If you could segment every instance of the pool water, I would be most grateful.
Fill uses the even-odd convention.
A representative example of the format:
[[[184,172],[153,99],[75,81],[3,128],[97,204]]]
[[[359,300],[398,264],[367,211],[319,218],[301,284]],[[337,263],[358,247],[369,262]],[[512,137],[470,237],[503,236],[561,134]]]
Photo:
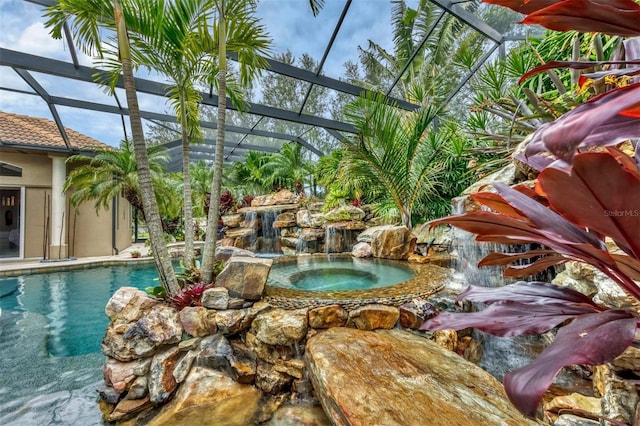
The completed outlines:
[[[91,269],[28,275],[11,278],[0,278],[0,294],[7,293],[0,297],[0,315],[15,311],[42,315],[46,320],[46,347],[49,355],[59,357],[74,356],[100,352],[100,344],[109,321],[104,311],[108,301],[118,288],[125,286],[133,286],[141,289],[155,285],[153,280],[158,276],[153,264],[142,267],[100,267]]]
[[[103,384],[101,369],[105,359],[99,348],[109,320],[104,311],[107,301],[118,288],[125,286],[143,288],[157,284],[154,265],[137,266],[99,267],[91,269],[28,275],[0,279],[0,425],[73,425],[94,426],[103,425],[95,390]]]
[[[272,266],[267,285],[301,290],[322,291],[363,290],[385,287],[409,280],[414,276],[414,272],[411,268],[394,262],[377,259],[338,258],[324,258],[304,257],[300,256],[295,260],[276,263]]]

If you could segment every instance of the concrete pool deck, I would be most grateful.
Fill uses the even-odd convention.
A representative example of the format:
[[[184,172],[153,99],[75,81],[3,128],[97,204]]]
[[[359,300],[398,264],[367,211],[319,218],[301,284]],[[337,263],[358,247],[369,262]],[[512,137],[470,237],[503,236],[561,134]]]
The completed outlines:
[[[35,258],[20,260],[0,260],[0,277],[7,277],[20,275],[68,270],[89,268],[97,266],[107,266],[132,263],[146,263],[154,261],[152,257],[131,258],[131,251],[138,251],[145,254],[149,249],[142,243],[136,243],[123,250],[116,255],[75,258],[56,261],[43,261],[39,258]]]

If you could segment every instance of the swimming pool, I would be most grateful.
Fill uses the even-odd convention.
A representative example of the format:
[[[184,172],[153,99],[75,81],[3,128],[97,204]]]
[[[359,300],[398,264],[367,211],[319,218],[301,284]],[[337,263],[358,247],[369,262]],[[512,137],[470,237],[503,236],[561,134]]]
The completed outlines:
[[[110,267],[96,267],[88,269],[27,275],[9,278],[0,278],[0,377],[0,424],[23,425],[45,424],[76,425],[103,425],[94,390],[102,384],[101,369],[105,359],[100,350],[100,344],[109,320],[104,311],[107,301],[116,290],[123,286],[147,287],[155,284],[156,271],[153,264]]]

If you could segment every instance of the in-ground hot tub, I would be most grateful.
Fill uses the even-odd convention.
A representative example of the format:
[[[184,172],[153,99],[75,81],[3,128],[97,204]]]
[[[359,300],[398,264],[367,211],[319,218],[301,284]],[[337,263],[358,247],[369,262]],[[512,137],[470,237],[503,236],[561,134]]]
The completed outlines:
[[[272,304],[287,308],[298,308],[339,304],[350,307],[373,303],[379,303],[397,305],[416,297],[431,295],[440,289],[449,276],[448,270],[434,265],[419,265],[406,262],[380,259],[368,259],[354,258],[348,255],[304,255],[274,259],[267,283],[266,298]]]

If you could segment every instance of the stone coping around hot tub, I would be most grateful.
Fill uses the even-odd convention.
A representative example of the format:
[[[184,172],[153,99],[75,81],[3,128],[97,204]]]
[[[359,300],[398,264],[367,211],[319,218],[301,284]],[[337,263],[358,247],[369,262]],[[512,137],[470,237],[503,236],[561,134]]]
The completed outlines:
[[[404,266],[413,270],[415,274],[411,279],[403,282],[385,287],[363,290],[348,290],[326,291],[300,290],[267,285],[263,299],[272,305],[288,309],[310,308],[337,304],[349,309],[370,304],[381,304],[397,306],[418,297],[427,297],[442,290],[446,281],[450,279],[451,273],[448,269],[430,264],[418,264],[404,261],[385,259],[377,259]],[[290,256],[274,259],[274,264],[296,262],[300,256]],[[330,254],[331,259],[352,258],[351,254]],[[326,254],[312,254],[309,258],[327,258]]]

